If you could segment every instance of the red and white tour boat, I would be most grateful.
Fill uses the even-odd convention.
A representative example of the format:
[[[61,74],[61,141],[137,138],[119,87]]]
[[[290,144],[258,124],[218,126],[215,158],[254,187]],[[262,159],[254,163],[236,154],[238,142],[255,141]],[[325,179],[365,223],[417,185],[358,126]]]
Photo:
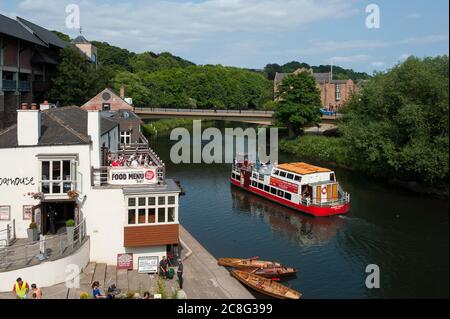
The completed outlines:
[[[236,186],[265,198],[294,209],[315,216],[327,216],[345,214],[350,210],[350,195],[344,191],[338,182],[335,173],[329,169],[315,166],[305,163],[292,163],[276,165],[264,165],[252,163],[246,160],[241,162],[235,161],[232,170],[231,183]]]

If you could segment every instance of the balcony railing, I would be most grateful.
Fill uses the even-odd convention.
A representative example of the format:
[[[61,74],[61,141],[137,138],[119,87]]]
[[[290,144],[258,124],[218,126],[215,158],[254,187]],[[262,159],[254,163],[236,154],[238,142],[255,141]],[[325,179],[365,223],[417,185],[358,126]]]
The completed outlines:
[[[36,265],[46,261],[54,261],[66,257],[79,249],[84,243],[87,237],[86,226],[86,221],[84,220],[69,233],[65,232],[55,236],[43,236],[39,241],[31,243],[21,243],[26,240],[18,239],[16,243],[8,247],[0,248],[0,272],[13,270]]]
[[[5,91],[15,91],[17,88],[17,81],[13,80],[9,80],[3,79],[2,82],[2,89]]]
[[[19,81],[19,91],[24,92],[30,92],[31,90],[31,81]]]

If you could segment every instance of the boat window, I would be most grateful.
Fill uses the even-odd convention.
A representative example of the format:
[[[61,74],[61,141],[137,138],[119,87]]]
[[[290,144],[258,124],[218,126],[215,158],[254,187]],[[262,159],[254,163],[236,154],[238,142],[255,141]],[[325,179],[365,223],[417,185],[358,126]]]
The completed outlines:
[[[284,197],[284,191],[278,190],[278,191],[277,195],[281,197]]]
[[[253,187],[257,187],[257,183],[254,181],[253,180],[252,185]]]
[[[286,177],[286,172],[281,171],[279,175],[282,177]]]
[[[266,185],[265,184],[264,189],[266,192],[270,192],[270,187]]]
[[[259,178],[260,181],[264,181],[264,176],[262,175],[260,175]]]
[[[263,184],[262,183],[258,183],[258,188],[262,190],[263,188]]]
[[[330,179],[331,181],[335,181],[335,173],[331,173],[330,175]]]
[[[294,180],[297,181],[301,181],[301,176],[295,175]]]
[[[277,191],[277,189],[272,187],[270,192],[275,195],[276,195]]]
[[[257,174],[255,173],[253,173],[253,178],[257,179]]]
[[[287,192],[285,192],[285,198],[289,200],[293,199],[292,198],[291,194]]]
[[[288,173],[287,176],[288,179],[293,179],[294,175],[290,173]]]
[[[275,170],[274,173],[274,175],[279,175],[279,171],[277,170]]]

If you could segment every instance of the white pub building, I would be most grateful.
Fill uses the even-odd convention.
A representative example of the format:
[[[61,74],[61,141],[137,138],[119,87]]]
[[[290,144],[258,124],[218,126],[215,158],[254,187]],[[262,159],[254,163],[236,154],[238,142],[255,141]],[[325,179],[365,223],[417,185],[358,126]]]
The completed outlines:
[[[150,148],[146,139],[141,134],[141,140],[124,145],[119,123],[110,112],[88,111],[76,107],[50,108],[44,104],[40,106],[23,104],[17,112],[17,124],[0,132],[0,291],[10,291],[14,280],[20,277],[44,287],[65,282],[67,265],[77,265],[82,269],[90,262],[105,263],[111,266],[129,262],[128,268],[136,269],[142,261],[153,259],[153,265],[164,256],[176,255],[179,242],[178,208],[180,189],[174,181],[165,178],[165,165]],[[34,231],[39,235],[37,241],[31,237]]]

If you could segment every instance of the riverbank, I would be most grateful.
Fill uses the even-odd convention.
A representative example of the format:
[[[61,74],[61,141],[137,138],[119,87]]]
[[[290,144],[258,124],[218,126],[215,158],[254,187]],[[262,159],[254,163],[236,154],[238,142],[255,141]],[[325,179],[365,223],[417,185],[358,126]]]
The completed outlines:
[[[280,151],[305,159],[323,162],[334,166],[353,171],[358,171],[380,181],[382,179],[379,176],[372,176],[355,168],[347,156],[343,142],[339,137],[332,137],[305,135],[291,140],[283,139],[279,142]],[[395,178],[383,179],[387,184],[420,194],[435,196],[441,198],[449,198],[449,189],[447,184],[440,187],[432,186],[413,181],[403,181]]]

